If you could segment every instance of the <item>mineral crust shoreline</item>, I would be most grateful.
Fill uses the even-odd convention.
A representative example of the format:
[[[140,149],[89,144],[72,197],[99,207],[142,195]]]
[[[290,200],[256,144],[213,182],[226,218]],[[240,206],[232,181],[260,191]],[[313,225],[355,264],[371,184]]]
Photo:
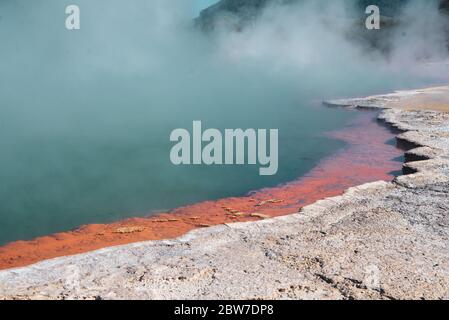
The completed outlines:
[[[48,260],[28,267],[0,272],[0,299],[449,299],[449,86],[365,98],[331,101],[326,104],[336,106],[382,108],[380,118],[399,130],[398,140],[411,146],[407,152],[403,175],[390,182],[379,181],[348,189],[342,196],[325,199],[305,207],[298,213],[282,217],[254,222],[238,223],[196,230],[174,240],[144,242],[104,249],[79,255]]]

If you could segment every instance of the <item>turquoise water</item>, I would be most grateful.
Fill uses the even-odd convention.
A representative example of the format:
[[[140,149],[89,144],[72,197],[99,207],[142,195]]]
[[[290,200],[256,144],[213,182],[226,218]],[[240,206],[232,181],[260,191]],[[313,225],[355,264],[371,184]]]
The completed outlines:
[[[230,93],[229,88],[217,89],[214,95],[230,94],[229,98],[210,102],[214,107],[199,110],[194,99],[183,99],[183,105],[191,113],[173,117],[159,115],[156,109],[166,101],[152,105],[151,96],[135,89],[135,84],[129,81],[104,86],[101,101],[81,92],[79,99],[83,101],[83,111],[76,110],[68,117],[66,105],[60,110],[52,103],[51,117],[38,97],[33,96],[35,110],[25,112],[19,108],[7,111],[2,107],[1,117],[8,120],[3,123],[0,136],[2,155],[0,159],[1,198],[0,209],[0,243],[24,239],[70,229],[89,223],[107,222],[127,217],[143,215],[203,200],[242,195],[248,191],[289,181],[306,173],[320,160],[343,146],[341,142],[326,138],[320,134],[343,126],[355,115],[346,111],[314,106],[285,95],[260,94],[264,89],[253,88],[241,93]],[[169,160],[170,147],[169,134],[175,128],[190,128],[195,119],[202,119],[204,126],[215,128],[279,128],[279,170],[277,176],[261,177],[256,166],[204,167],[175,167]],[[115,109],[106,111],[102,108],[116,104]],[[126,103],[114,100],[130,97]],[[281,93],[285,88],[273,88]]]
[[[116,1],[79,1],[83,17],[81,30],[69,33],[64,27],[64,5],[59,1],[48,0],[36,1],[1,1],[0,38],[0,244],[71,229],[87,223],[101,223],[134,216],[142,216],[203,200],[242,195],[252,190],[289,181],[303,175],[322,159],[343,147],[343,143],[323,136],[324,132],[344,127],[356,115],[352,112],[321,107],[319,102],[325,97],[361,95],[420,83],[405,77],[374,69],[364,64],[345,64],[340,61],[325,61],[318,65],[295,67],[279,64],[271,58],[227,58],[217,40],[197,33],[189,24],[190,14],[183,15],[182,7],[167,8],[161,1],[148,2],[134,1],[127,5]],[[258,175],[258,166],[209,167],[204,166],[176,167],[169,162],[170,132],[176,128],[191,128],[193,120],[201,120],[207,128],[256,128],[279,129],[279,170],[276,176],[262,177]]]

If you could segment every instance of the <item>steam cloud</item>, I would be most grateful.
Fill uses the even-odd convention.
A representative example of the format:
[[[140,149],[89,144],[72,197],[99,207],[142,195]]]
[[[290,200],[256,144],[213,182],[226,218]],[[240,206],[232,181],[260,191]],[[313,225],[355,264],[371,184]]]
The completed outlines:
[[[221,35],[219,42],[221,52],[237,62],[243,59],[266,61],[268,66],[276,68],[296,69],[300,73],[314,74],[318,70],[336,70],[342,65],[346,68],[364,70],[369,77],[373,69],[389,72],[412,73],[416,76],[423,76],[423,66],[429,67],[429,62],[439,62],[435,69],[427,68],[428,75],[445,78],[446,69],[441,70],[442,62],[447,64],[448,55],[449,23],[448,13],[444,14],[439,10],[439,1],[411,0],[400,9],[395,16],[382,19],[382,29],[378,31],[364,30],[364,20],[367,16],[362,7],[355,5],[356,1],[341,0],[337,1],[322,0],[317,2],[304,0],[288,5],[280,5],[276,2],[266,7],[260,15],[242,30],[231,32],[238,18],[227,13],[217,18],[215,34]],[[247,14],[248,17],[256,14]]]

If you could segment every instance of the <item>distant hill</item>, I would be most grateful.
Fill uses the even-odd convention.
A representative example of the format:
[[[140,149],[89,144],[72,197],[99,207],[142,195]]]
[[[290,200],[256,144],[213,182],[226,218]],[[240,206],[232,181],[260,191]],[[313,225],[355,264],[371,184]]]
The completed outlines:
[[[226,18],[227,15],[232,16],[234,24],[238,27],[244,26],[244,24],[257,16],[265,6],[275,4],[287,4],[303,2],[305,0],[221,0],[216,4],[202,11],[196,21],[199,26],[206,30],[209,30],[214,28],[218,18]],[[359,18],[365,17],[364,10],[368,5],[376,5],[380,7],[383,16],[392,17],[400,11],[400,9],[410,0],[342,0],[348,3],[356,1],[356,5],[361,8],[361,15]],[[444,0],[445,4],[449,6],[449,0]]]
[[[247,21],[257,16],[265,6],[275,4],[287,4],[303,2],[305,0],[221,0],[216,4],[204,9],[196,20],[196,23],[204,29],[213,29],[217,18],[229,15],[231,15],[238,20],[233,22],[239,24],[243,24]],[[360,7],[361,16],[357,18],[365,18],[364,9],[370,5],[377,5],[381,10],[381,14],[386,17],[394,18],[398,15],[403,7],[412,0],[341,0],[347,3],[356,2],[356,6]],[[430,1],[438,1],[441,9],[449,14],[449,0],[427,0]]]
[[[388,50],[389,45],[385,40],[390,32],[399,24],[399,18],[401,11],[405,5],[416,0],[340,0],[350,5],[355,1],[355,5],[360,8],[360,16],[348,16],[348,19],[354,20],[354,29],[349,36],[354,39],[359,40],[368,45],[383,50]],[[199,16],[195,21],[196,25],[206,31],[211,31],[215,29],[218,23],[223,24],[238,31],[244,28],[249,23],[257,17],[267,5],[300,3],[305,0],[221,0],[216,4],[202,11]],[[378,33],[368,32],[364,27],[364,20],[366,19],[365,8],[370,5],[377,5],[381,11],[383,28]],[[446,27],[448,35],[448,49],[449,47],[449,0],[426,0],[439,2],[440,10],[448,15],[448,23]]]

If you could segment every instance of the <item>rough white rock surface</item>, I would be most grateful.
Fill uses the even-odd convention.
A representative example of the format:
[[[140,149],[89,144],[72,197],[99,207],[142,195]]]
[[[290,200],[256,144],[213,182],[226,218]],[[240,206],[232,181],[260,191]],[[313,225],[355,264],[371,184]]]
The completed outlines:
[[[399,138],[418,147],[408,152],[410,159],[424,160],[406,163],[405,170],[414,174],[398,177],[394,182],[377,182],[349,189],[344,195],[320,201],[303,209],[298,214],[257,222],[233,224],[198,230],[172,241],[154,241],[104,249],[89,253],[46,261],[24,268],[0,272],[0,299],[253,299],[257,298],[272,299],[290,298],[299,299],[449,299],[449,113],[428,111],[407,111],[390,109],[382,112],[381,119],[404,131]],[[383,98],[370,97],[366,104],[388,108]],[[358,100],[333,103],[347,105],[363,105],[363,98]]]

